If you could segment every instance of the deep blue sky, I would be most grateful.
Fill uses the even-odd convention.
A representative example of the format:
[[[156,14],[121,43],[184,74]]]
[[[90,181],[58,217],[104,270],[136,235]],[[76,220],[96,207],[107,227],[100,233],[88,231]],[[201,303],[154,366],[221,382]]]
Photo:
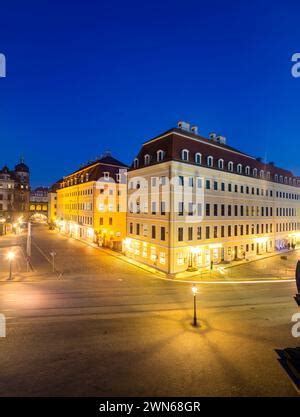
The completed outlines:
[[[291,55],[300,51],[300,2],[292,1],[196,0],[135,2],[131,1],[61,0],[11,0],[1,3],[0,50],[7,58],[7,78],[0,78],[0,127],[1,149],[0,165],[8,164],[12,167],[22,153],[31,169],[32,185],[47,185],[109,149],[115,157],[129,163],[138,151],[142,142],[176,125],[177,120],[182,119],[199,125],[201,134],[206,135],[211,131],[216,131],[226,136],[229,144],[257,156],[265,157],[299,174],[300,80],[291,77]]]

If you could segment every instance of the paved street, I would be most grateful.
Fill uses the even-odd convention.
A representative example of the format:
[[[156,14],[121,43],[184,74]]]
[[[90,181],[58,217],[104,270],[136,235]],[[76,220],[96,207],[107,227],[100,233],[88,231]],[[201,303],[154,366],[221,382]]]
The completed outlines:
[[[12,282],[1,280],[0,285],[0,312],[7,317],[7,338],[0,338],[0,395],[93,396],[246,396],[293,396],[297,394],[291,381],[279,363],[275,349],[298,346],[300,341],[291,336],[291,318],[298,310],[292,297],[296,291],[294,283],[289,282],[261,284],[199,284],[198,307],[201,327],[196,329],[191,326],[193,301],[190,284],[161,280],[153,274],[91,247],[48,230],[45,226],[35,226],[33,230],[32,263],[34,271],[26,273],[21,247],[17,251],[16,280]],[[4,245],[24,246],[25,236],[0,240],[1,253],[5,253]],[[49,252],[56,251],[56,271],[53,275]],[[1,259],[1,278],[5,279],[5,261]]]

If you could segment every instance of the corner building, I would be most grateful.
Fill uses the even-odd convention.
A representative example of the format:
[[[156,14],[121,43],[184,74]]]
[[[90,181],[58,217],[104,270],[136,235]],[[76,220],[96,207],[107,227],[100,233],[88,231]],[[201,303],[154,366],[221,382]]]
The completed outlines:
[[[127,166],[114,158],[109,153],[100,159],[87,164],[80,169],[64,177],[59,183],[59,188],[57,188],[57,203],[56,224],[60,231],[72,237],[87,241],[96,243],[100,246],[105,246],[113,249],[120,250],[122,246],[122,240],[126,235],[126,207],[127,201],[126,194]]]
[[[241,259],[251,260],[262,254],[279,251],[296,246],[299,242],[300,179],[294,176],[290,171],[276,167],[274,163],[265,163],[259,158],[255,158],[226,144],[226,138],[213,133],[207,138],[199,136],[197,126],[191,127],[187,122],[179,122],[178,126],[144,143],[128,173],[128,199],[127,236],[123,249],[126,255],[170,274],[174,274],[188,270],[195,270],[215,264],[226,263]]]

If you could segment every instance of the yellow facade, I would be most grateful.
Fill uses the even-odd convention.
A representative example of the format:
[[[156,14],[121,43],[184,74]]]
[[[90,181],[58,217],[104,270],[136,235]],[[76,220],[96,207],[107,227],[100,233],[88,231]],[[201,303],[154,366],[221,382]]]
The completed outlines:
[[[109,247],[113,249],[121,249],[121,244],[122,240],[126,235],[126,206],[127,202],[126,193],[126,182],[116,182],[112,176],[95,180],[89,180],[89,174],[91,167],[77,171],[74,179],[74,175],[64,178],[63,186],[57,190],[57,225],[60,231],[76,238],[96,243],[100,246]]]

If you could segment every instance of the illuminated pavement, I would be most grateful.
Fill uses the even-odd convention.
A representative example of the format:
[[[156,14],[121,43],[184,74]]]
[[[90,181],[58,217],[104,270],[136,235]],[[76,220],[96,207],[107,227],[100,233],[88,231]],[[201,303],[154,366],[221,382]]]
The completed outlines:
[[[34,227],[32,262],[36,272],[12,282],[0,282],[0,312],[7,316],[7,338],[0,340],[0,395],[29,395],[156,396],[163,395],[176,396],[261,395],[270,396],[297,395],[292,383],[278,362],[275,350],[299,345],[299,340],[291,336],[291,317],[298,309],[292,297],[296,286],[292,283],[205,285],[199,285],[198,302],[201,328],[192,328],[192,302],[191,285],[157,279],[154,275],[95,249],[48,231],[45,227]],[[56,274],[52,275],[49,254],[52,249],[57,253]]]

